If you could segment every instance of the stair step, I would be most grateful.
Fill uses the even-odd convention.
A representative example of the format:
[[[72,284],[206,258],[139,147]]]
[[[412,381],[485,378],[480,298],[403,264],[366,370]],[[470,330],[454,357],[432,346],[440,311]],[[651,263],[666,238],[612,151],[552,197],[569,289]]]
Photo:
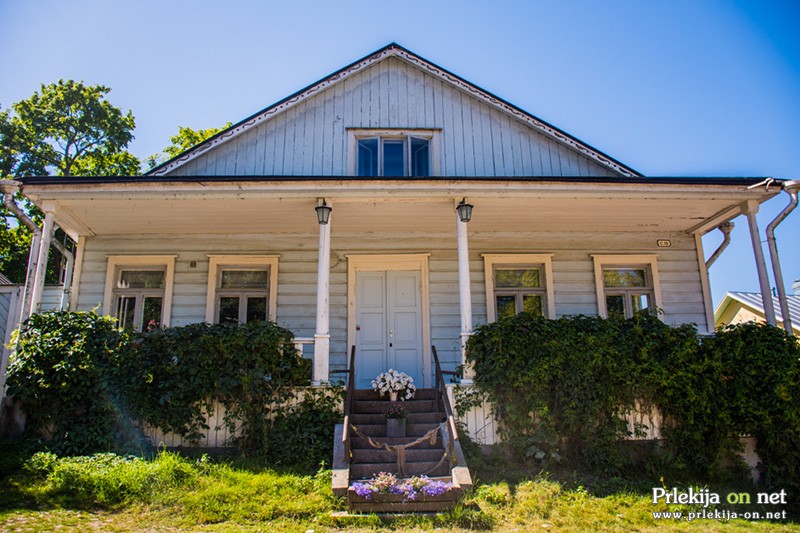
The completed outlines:
[[[368,413],[377,413],[382,414],[388,409],[397,403],[382,399],[380,400],[355,400],[352,405],[352,409],[351,413],[367,414]],[[415,399],[398,403],[408,412],[434,412],[434,400],[424,400]],[[443,407],[440,402],[438,411],[443,412]]]
[[[396,462],[385,462],[383,463],[351,463],[350,468],[350,477],[351,485],[354,480],[363,479],[370,479],[380,472],[388,472],[398,475],[397,466]],[[406,476],[412,476],[425,474],[431,476],[446,476],[450,474],[450,466],[447,460],[437,467],[435,470],[431,471],[437,464],[438,461],[431,461],[406,463]]]
[[[396,460],[396,452],[381,449],[369,448],[367,449],[352,449],[353,463],[389,463]],[[407,463],[420,462],[439,462],[445,450],[441,448],[433,448],[421,449],[414,447],[406,450],[406,459]]]
[[[406,429],[407,437],[412,437],[412,440],[424,435],[433,429],[438,427],[439,423],[417,423],[413,424],[407,424]],[[384,420],[381,424],[355,424],[360,432],[371,437],[386,437],[386,425]]]
[[[417,439],[414,437],[394,437],[392,438],[382,437],[377,439],[379,442],[391,445],[407,444]],[[351,450],[364,449],[373,449],[366,440],[366,438],[354,436],[351,439]],[[438,436],[435,444],[431,444],[427,440],[414,446],[412,449],[416,450],[421,449],[442,449],[442,440]]]
[[[414,412],[407,415],[407,426],[423,424],[438,424],[445,420],[444,413],[428,412]],[[386,417],[382,414],[362,414],[351,414],[350,422],[357,426],[364,425],[375,425],[386,424]]]
[[[381,397],[378,392],[371,389],[355,389],[354,400],[367,400],[380,401],[378,400],[388,401],[388,395]],[[437,391],[431,388],[429,389],[417,389],[414,396],[414,399],[423,400],[432,400],[436,397]]]

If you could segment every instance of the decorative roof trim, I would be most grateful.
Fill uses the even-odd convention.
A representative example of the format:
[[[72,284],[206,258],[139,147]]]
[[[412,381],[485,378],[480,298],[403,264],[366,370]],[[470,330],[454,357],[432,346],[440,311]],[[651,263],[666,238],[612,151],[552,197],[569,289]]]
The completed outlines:
[[[236,124],[146,173],[147,176],[162,176],[188,163],[212,149],[253,128],[258,126],[276,115],[288,110],[330,87],[389,57],[399,58],[503,112],[512,116],[537,131],[606,167],[623,177],[643,177],[638,172],[576,138],[479,87],[405,49],[394,42],[378,51],[355,62]]]

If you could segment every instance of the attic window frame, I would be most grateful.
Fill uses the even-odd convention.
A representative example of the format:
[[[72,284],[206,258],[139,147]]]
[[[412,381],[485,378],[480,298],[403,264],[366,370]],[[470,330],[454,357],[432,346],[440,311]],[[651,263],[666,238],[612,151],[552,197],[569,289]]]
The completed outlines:
[[[429,162],[428,175],[418,177],[428,177],[440,175],[440,129],[398,128],[347,128],[348,134],[348,175],[363,177],[383,177],[383,169],[379,164],[378,176],[358,176],[358,157],[359,141],[371,138],[377,138],[381,141],[388,139],[404,139],[406,153],[408,153],[412,137],[425,139],[429,140]],[[417,177],[410,175],[411,161],[405,161],[405,176],[385,176],[388,177]]]

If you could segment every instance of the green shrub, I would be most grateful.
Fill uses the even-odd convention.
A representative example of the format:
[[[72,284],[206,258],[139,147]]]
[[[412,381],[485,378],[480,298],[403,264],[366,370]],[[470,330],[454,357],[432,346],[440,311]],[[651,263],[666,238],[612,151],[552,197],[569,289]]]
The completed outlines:
[[[118,331],[115,320],[90,313],[50,312],[33,315],[21,325],[17,334],[17,345],[8,368],[8,394],[23,404],[27,417],[26,426],[29,431],[48,437],[52,448],[60,453],[77,454],[110,449],[117,445],[130,442],[133,436],[125,417],[117,407],[117,396],[108,379],[109,371],[116,363],[117,355],[127,347],[129,339],[125,333]]]
[[[137,335],[130,348],[121,354],[119,366],[115,370],[115,382],[126,391],[126,406],[136,418],[165,431],[179,434],[189,441],[197,441],[207,429],[206,416],[216,401],[225,408],[225,421],[230,431],[239,430],[235,443],[242,452],[258,454],[267,447],[273,414],[294,397],[297,387],[308,383],[309,362],[294,351],[291,332],[270,322],[253,322],[241,326],[218,324],[194,324],[181,327],[157,329]]]
[[[657,407],[664,417],[662,429],[666,446],[649,448],[649,469],[668,467],[676,474],[705,481],[742,479],[739,438],[743,434],[755,435],[763,466],[762,480],[769,488],[790,490],[800,495],[800,347],[796,340],[773,326],[747,324],[727,328],[700,342],[693,326],[668,327],[653,316],[644,314],[625,321],[578,315],[551,320],[522,314],[480,327],[468,344],[468,360],[475,365],[477,388],[490,399],[501,421],[500,434],[519,458],[535,459],[544,464],[564,457],[577,466],[606,475],[623,471],[634,461],[618,443],[628,434],[623,412],[639,405]]]
[[[320,463],[324,461],[330,464],[333,455],[334,433],[335,424],[341,422],[343,414],[341,407],[344,394],[344,387],[334,387],[326,389],[305,388],[302,392],[302,398],[298,404],[281,409],[277,412],[270,428],[265,455],[271,464],[292,466],[307,471],[314,471],[320,467]]]

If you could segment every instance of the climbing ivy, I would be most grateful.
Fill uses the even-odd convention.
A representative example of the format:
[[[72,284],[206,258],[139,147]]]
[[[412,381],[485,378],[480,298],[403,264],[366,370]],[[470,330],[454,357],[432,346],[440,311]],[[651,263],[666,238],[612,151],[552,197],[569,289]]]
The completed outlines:
[[[563,460],[595,472],[620,473],[634,461],[621,441],[631,433],[623,414],[628,410],[654,406],[663,414],[664,445],[656,449],[658,465],[667,462],[673,470],[698,479],[717,479],[736,472],[740,435],[757,437],[757,449],[764,463],[762,481],[772,487],[800,489],[800,348],[796,340],[775,327],[752,324],[725,328],[712,337],[700,339],[693,325],[669,327],[652,315],[644,314],[625,320],[570,315],[553,321],[523,313],[479,328],[468,344],[468,361],[475,365],[477,389],[490,400],[500,421],[501,436],[517,456],[547,464]]]
[[[21,326],[17,348],[9,369],[9,392],[28,415],[28,430],[49,436],[51,445],[57,452],[76,453],[126,449],[141,422],[180,435],[189,442],[197,442],[208,428],[207,416],[218,404],[225,410],[224,421],[234,438],[230,441],[242,454],[305,467],[330,458],[326,450],[332,445],[334,419],[339,416],[342,390],[336,387],[324,394],[301,387],[308,384],[311,364],[294,350],[292,332],[267,321],[240,326],[200,324],[154,330],[132,336],[118,329],[114,319],[90,313],[59,312],[35,315]],[[302,431],[290,430],[293,421],[303,425]]]

